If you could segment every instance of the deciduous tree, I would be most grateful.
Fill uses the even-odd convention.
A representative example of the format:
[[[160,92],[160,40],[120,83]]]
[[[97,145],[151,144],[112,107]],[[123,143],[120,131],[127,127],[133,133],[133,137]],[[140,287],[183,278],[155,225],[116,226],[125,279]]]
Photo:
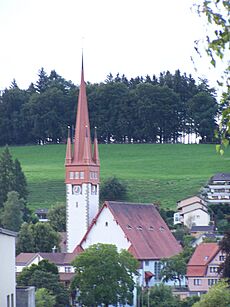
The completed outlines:
[[[42,260],[37,265],[33,264],[28,268],[24,268],[21,273],[17,277],[17,284],[20,286],[34,286],[38,289],[43,288],[47,289],[55,298],[56,302],[54,306],[57,307],[62,307],[68,305],[69,300],[68,298],[68,294],[59,280],[58,270],[55,264],[50,263],[46,260]]]
[[[63,204],[59,203],[61,204],[56,204],[56,205],[51,207],[48,211],[48,217],[50,225],[52,226],[55,231],[62,232],[66,230],[66,208],[65,204]]]
[[[136,259],[131,254],[124,250],[118,253],[116,246],[108,244],[97,244],[91,246],[83,252],[74,260],[73,264],[75,268],[76,274],[72,283],[72,288],[78,290],[79,296],[79,303],[89,306],[95,306],[104,304],[104,306],[122,304],[132,304],[134,285],[134,277],[137,273],[138,263]]]
[[[37,289],[35,295],[36,306],[39,307],[54,307],[55,305],[56,299],[55,301],[55,296],[51,294],[50,293],[46,288],[39,288],[41,289]]]
[[[220,281],[209,289],[208,293],[202,295],[200,301],[195,303],[193,306],[194,307],[214,307],[218,306],[219,307],[223,307],[230,306],[230,292],[228,286],[228,284],[223,280],[221,281]]]
[[[49,223],[38,222],[35,224],[30,224],[24,223],[19,233],[17,247],[18,252],[52,252],[52,248],[54,247],[58,248],[60,241],[60,237],[58,233],[53,229]],[[30,239],[30,242],[27,241]]]
[[[119,180],[115,177],[110,177],[112,178],[109,178],[102,183],[100,191],[100,200],[103,201],[105,200],[116,201],[114,200],[118,201],[125,200],[127,196],[127,192],[125,184],[124,184]]]

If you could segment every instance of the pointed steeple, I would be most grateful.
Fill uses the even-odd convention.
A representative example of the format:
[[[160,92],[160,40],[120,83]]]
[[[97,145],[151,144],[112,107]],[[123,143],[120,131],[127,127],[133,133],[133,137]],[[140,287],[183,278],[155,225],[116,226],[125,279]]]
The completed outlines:
[[[88,137],[88,132],[87,128],[88,128],[86,125],[85,130],[85,139],[84,144],[83,159],[83,163],[86,164],[90,164],[91,160],[91,156],[89,156],[90,150],[88,147],[89,146]],[[91,147],[91,144],[90,145]]]
[[[72,160],[72,150],[71,145],[70,130],[70,126],[68,126],[68,136],[67,140],[66,155],[65,162],[66,166],[67,164],[71,164]]]
[[[94,148],[93,157],[93,161],[98,165],[100,165],[99,156],[98,144],[97,135],[97,127],[95,127],[94,134]]]
[[[78,100],[78,104],[76,121],[75,130],[75,141],[74,146],[73,163],[76,164],[84,164],[83,157],[86,153],[89,158],[89,163],[93,163],[92,158],[91,137],[90,139],[90,128],[89,119],[88,108],[86,92],[86,85],[84,79],[83,54],[82,57],[82,63],[81,80]],[[86,136],[85,130],[87,130],[87,134],[88,136],[86,139],[85,134]],[[88,151],[87,153],[84,152],[86,147]],[[87,142],[87,144],[84,143]]]

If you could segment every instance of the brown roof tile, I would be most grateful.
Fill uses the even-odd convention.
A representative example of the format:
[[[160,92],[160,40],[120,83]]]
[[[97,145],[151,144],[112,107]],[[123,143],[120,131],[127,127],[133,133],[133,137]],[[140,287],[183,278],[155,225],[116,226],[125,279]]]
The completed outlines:
[[[108,201],[104,204],[110,209],[116,220],[124,232],[131,244],[129,251],[138,259],[158,259],[170,257],[182,251],[181,247],[160,215],[156,207],[152,204],[148,204],[117,202]]]
[[[220,249],[219,245],[216,243],[200,243],[202,244],[198,245],[192,256],[189,261],[188,265],[187,266],[187,277],[200,276],[204,276],[206,273],[207,266],[212,260],[219,251]]]
[[[189,261],[188,265],[206,265],[210,262],[220,249],[219,245],[218,244],[213,242],[214,243],[202,243],[199,245],[197,247]]]

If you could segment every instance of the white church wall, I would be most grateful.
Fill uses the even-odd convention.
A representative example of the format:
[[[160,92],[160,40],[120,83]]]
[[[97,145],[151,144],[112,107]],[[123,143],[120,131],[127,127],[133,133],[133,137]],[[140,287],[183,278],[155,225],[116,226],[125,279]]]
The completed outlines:
[[[100,243],[107,244],[113,244],[117,246],[118,250],[125,249],[127,250],[130,246],[130,243],[125,236],[124,232],[114,219],[113,215],[107,207],[104,207],[100,215],[97,220],[97,221],[93,226],[87,236],[87,240],[82,243],[83,250],[94,244]]]

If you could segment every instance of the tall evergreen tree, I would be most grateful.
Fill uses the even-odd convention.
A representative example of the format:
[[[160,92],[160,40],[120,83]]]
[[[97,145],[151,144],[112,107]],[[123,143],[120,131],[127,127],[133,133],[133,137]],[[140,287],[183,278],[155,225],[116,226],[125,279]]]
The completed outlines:
[[[2,153],[1,157],[0,158],[0,207],[3,207],[3,203],[7,200],[7,193],[13,190],[14,190],[14,165],[12,157],[9,150],[8,146],[6,146]]]
[[[6,146],[2,153],[1,157],[0,158],[0,207],[2,207],[7,198],[7,193],[11,191],[15,191],[19,193],[19,198],[24,198],[24,200],[26,200],[28,193],[27,188],[27,184],[25,176],[21,168],[20,162],[16,159],[17,160],[13,161],[12,156],[9,150],[8,146]]]
[[[10,230],[18,232],[23,221],[22,216],[22,210],[24,206],[24,202],[23,200],[19,198],[19,194],[14,191],[12,191],[7,194],[7,200],[4,204],[4,208],[1,217],[3,227]]]

